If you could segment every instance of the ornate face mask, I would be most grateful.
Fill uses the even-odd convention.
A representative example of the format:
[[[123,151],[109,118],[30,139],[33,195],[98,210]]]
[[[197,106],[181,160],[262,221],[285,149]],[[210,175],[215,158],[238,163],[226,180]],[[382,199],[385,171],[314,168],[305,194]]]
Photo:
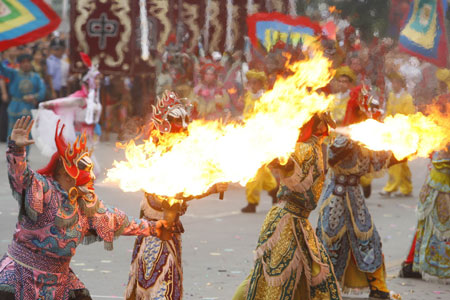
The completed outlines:
[[[162,97],[158,98],[156,106],[152,105],[153,113],[152,120],[155,126],[159,131],[163,133],[172,132],[179,132],[184,130],[188,127],[191,108],[191,105],[184,102],[185,99],[180,99],[174,92],[170,91],[165,91]]]
[[[90,154],[86,146],[86,137],[85,133],[78,137],[72,146],[66,142],[63,136],[64,124],[59,131],[59,121],[58,121],[55,134],[55,141],[59,155],[62,161],[67,174],[75,179],[75,185],[78,187],[84,187],[92,191],[94,190],[93,183],[95,176],[93,172],[93,163],[90,157]]]

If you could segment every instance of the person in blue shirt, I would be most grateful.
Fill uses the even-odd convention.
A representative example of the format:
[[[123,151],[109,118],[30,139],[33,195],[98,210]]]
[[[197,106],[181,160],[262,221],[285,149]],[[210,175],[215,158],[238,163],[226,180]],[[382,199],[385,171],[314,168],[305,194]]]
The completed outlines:
[[[8,117],[8,136],[10,135],[16,121],[23,116],[31,116],[31,110],[37,107],[38,103],[44,100],[46,88],[42,79],[38,74],[32,71],[32,56],[28,54],[22,54],[17,57],[17,61],[19,65],[19,69],[18,70],[10,68],[0,63],[0,75],[1,75],[9,79],[8,89],[10,97],[10,102],[7,109]]]

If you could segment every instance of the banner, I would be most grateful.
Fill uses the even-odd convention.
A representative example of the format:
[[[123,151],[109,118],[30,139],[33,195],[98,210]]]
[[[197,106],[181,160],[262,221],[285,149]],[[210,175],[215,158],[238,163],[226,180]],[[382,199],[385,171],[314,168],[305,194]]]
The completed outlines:
[[[0,0],[0,52],[11,47],[32,42],[47,35],[55,30],[59,25],[61,21],[58,15],[42,0]]]
[[[400,50],[432,63],[439,67],[446,67],[448,63],[448,38],[445,26],[445,14],[442,0],[414,0],[411,4],[410,11],[404,27],[400,33],[399,44]]]
[[[307,44],[316,41],[318,36],[321,32],[321,28],[318,24],[313,22],[308,17],[294,17],[276,12],[271,13],[257,13],[247,17],[248,31],[248,35],[253,46],[257,48],[261,46],[261,45],[268,51],[280,40],[284,42],[288,42],[293,45],[297,45],[300,42]]]
[[[103,0],[71,0],[70,24],[71,70],[79,72],[83,71],[84,67],[79,56],[79,52],[85,52],[90,56],[94,63],[98,63],[100,71],[105,74],[132,75],[153,73],[159,57],[165,52],[168,43],[173,43],[173,37],[176,36],[175,41],[179,48],[188,53],[198,54],[199,42],[207,55],[214,51],[220,52],[242,50],[245,43],[244,38],[247,32],[246,20],[248,15],[254,12],[274,11],[279,12],[291,12],[296,10],[296,2],[291,0],[285,2],[276,0],[145,0],[145,13],[139,11],[143,8],[142,1],[134,0],[107,1]],[[149,53],[149,59],[143,61],[141,45],[148,45]],[[148,29],[143,35],[140,21],[142,16],[146,16]],[[141,43],[141,35],[146,37],[149,41]]]

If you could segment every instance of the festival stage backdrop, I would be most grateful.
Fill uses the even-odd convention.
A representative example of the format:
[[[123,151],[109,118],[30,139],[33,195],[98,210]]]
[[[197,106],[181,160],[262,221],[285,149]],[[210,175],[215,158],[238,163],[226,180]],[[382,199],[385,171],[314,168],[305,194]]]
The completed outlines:
[[[11,47],[32,42],[47,35],[56,29],[59,25],[61,21],[57,14],[42,0],[0,0],[0,52]]]
[[[411,4],[410,11],[404,27],[401,31],[399,41],[401,50],[415,56],[432,63],[440,67],[444,67],[448,66],[448,36],[446,32],[445,21],[445,13],[443,1],[439,0],[414,0]]]
[[[171,35],[176,34],[178,43],[184,39],[183,45],[186,51],[197,53],[200,43],[207,54],[213,51],[231,51],[244,48],[244,37],[247,31],[246,16],[259,12],[276,12],[295,15],[297,1],[293,0],[284,1],[272,0],[124,0],[117,1],[97,0],[71,0],[71,30],[70,39],[72,70],[82,72],[83,66],[78,52],[82,51],[88,53],[94,61],[98,63],[101,71],[105,74],[119,74],[126,75],[147,73],[154,69],[156,55],[164,52],[168,40]],[[142,60],[141,35],[147,38],[147,46],[150,51],[148,60]],[[147,25],[148,29],[144,35],[140,24],[142,14],[147,17],[143,24]],[[145,13],[141,14],[142,7],[146,8]]]

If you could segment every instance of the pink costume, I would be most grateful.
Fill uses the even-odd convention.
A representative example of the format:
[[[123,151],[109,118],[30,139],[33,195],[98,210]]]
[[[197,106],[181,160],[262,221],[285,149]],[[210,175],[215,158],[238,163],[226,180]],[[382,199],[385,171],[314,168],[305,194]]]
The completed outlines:
[[[9,141],[7,153],[8,171],[9,179],[14,198],[18,201],[20,209],[19,219],[16,225],[16,230],[7,252],[0,261],[0,292],[15,294],[15,300],[34,300],[38,299],[53,300],[66,300],[76,294],[90,295],[83,283],[78,279],[69,266],[71,259],[75,254],[76,247],[83,242],[87,244],[97,241],[103,240],[107,250],[111,250],[113,246],[113,240],[120,235],[140,235],[144,236],[155,235],[155,222],[130,218],[116,208],[107,207],[95,195],[92,188],[91,193],[84,197],[69,197],[67,193],[52,176],[43,175],[30,169],[27,164],[25,149],[17,146],[13,141]],[[58,160],[59,155],[55,154],[49,166]]]

